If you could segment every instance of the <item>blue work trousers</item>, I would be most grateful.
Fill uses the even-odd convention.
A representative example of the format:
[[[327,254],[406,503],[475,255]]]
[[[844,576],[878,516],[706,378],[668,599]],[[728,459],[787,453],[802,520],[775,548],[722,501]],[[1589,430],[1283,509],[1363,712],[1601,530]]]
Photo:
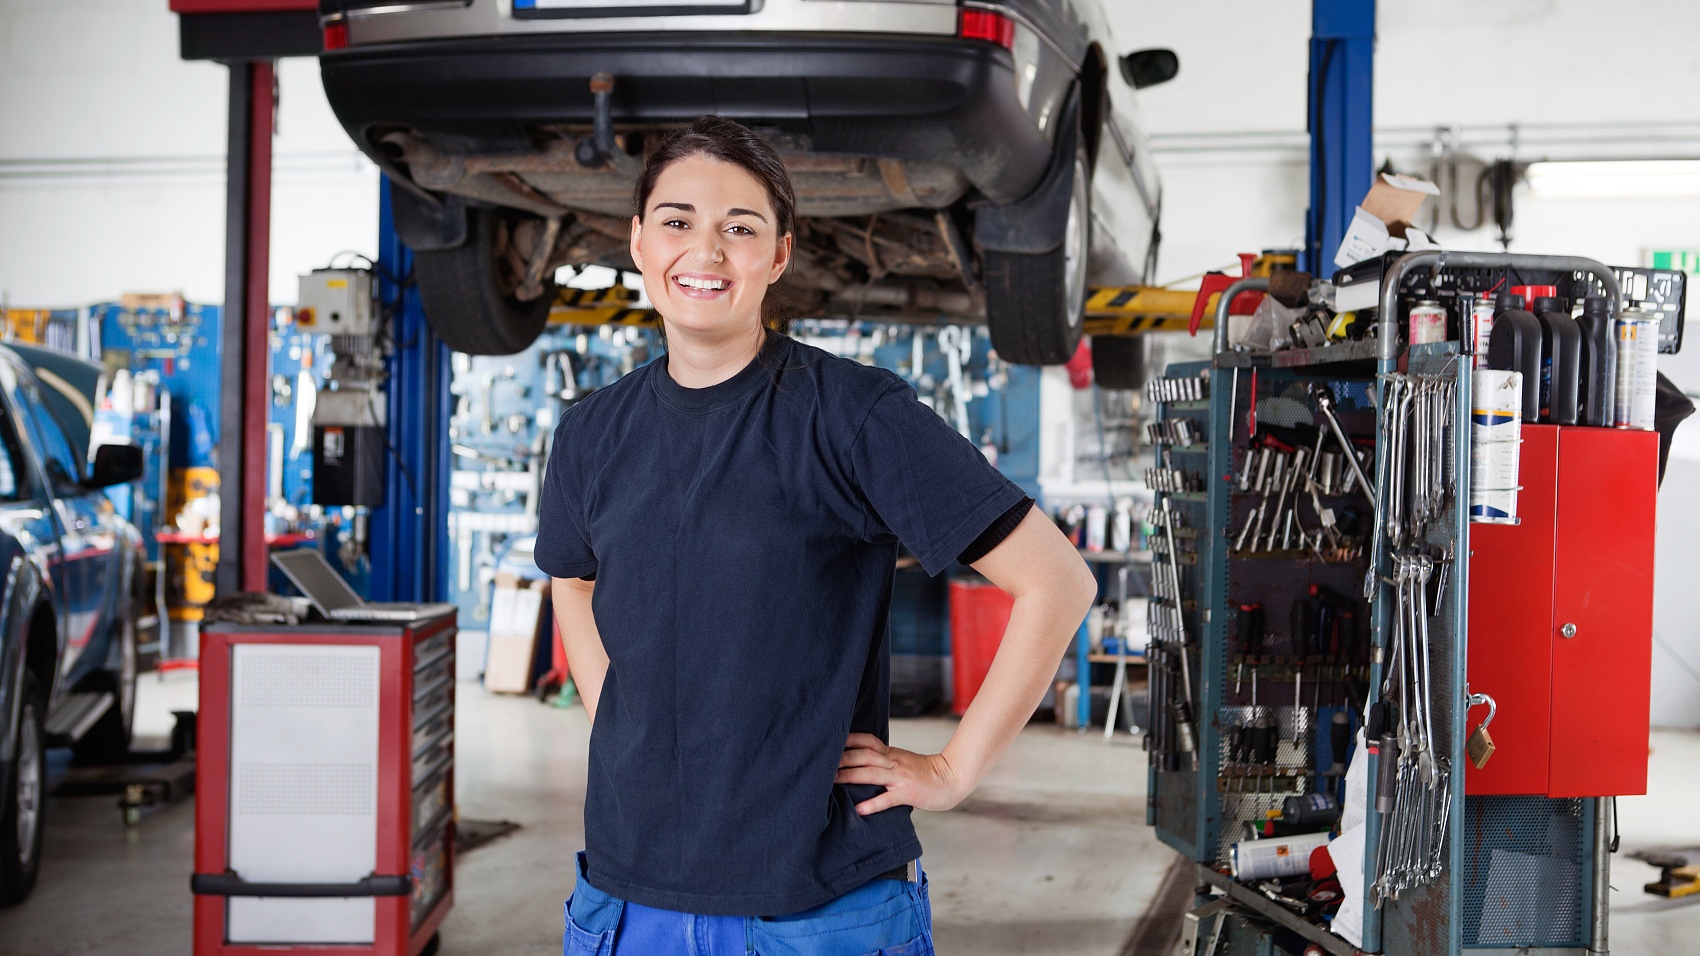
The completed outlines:
[[[617,899],[588,884],[584,877],[584,856],[580,853],[575,891],[565,906],[564,956],[933,956],[930,907],[925,876],[917,862],[916,882],[878,878],[814,909],[781,917],[704,916],[653,908]]]

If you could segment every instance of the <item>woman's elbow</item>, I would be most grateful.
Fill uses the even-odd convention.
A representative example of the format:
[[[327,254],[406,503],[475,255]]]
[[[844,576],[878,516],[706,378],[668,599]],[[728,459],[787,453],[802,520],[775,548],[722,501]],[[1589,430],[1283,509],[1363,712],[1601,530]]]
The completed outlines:
[[[1058,590],[1072,616],[1083,619],[1097,599],[1098,593],[1098,583],[1096,577],[1084,560],[1075,555],[1070,555],[1062,572],[1062,581]]]

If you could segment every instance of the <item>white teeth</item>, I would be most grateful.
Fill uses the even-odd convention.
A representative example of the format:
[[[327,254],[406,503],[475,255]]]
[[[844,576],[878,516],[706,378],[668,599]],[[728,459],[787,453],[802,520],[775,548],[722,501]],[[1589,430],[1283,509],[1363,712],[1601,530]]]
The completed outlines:
[[[675,278],[679,284],[688,288],[703,290],[721,290],[727,287],[724,280],[706,280],[680,276]]]

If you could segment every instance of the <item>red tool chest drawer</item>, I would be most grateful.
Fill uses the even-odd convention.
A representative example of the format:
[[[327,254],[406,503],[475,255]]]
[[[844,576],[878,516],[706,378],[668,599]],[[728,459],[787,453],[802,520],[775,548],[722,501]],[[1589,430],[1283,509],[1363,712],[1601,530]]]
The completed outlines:
[[[1649,713],[1654,539],[1658,438],[1654,432],[1525,424],[1521,451],[1519,525],[1470,525],[1468,680],[1471,690],[1495,697],[1499,709],[1490,731],[1498,748],[1485,769],[1467,768],[1467,794],[1532,794],[1560,798],[1645,793]],[[1470,715],[1473,728],[1486,714],[1479,708]]]

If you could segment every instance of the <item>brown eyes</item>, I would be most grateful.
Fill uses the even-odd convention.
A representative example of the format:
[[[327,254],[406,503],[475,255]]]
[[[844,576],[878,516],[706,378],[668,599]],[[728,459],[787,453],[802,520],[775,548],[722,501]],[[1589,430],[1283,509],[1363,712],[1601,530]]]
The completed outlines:
[[[753,236],[757,234],[748,227],[741,224],[733,224],[725,231],[738,236]],[[690,225],[682,219],[673,218],[661,221],[663,226],[671,228],[686,229]]]

